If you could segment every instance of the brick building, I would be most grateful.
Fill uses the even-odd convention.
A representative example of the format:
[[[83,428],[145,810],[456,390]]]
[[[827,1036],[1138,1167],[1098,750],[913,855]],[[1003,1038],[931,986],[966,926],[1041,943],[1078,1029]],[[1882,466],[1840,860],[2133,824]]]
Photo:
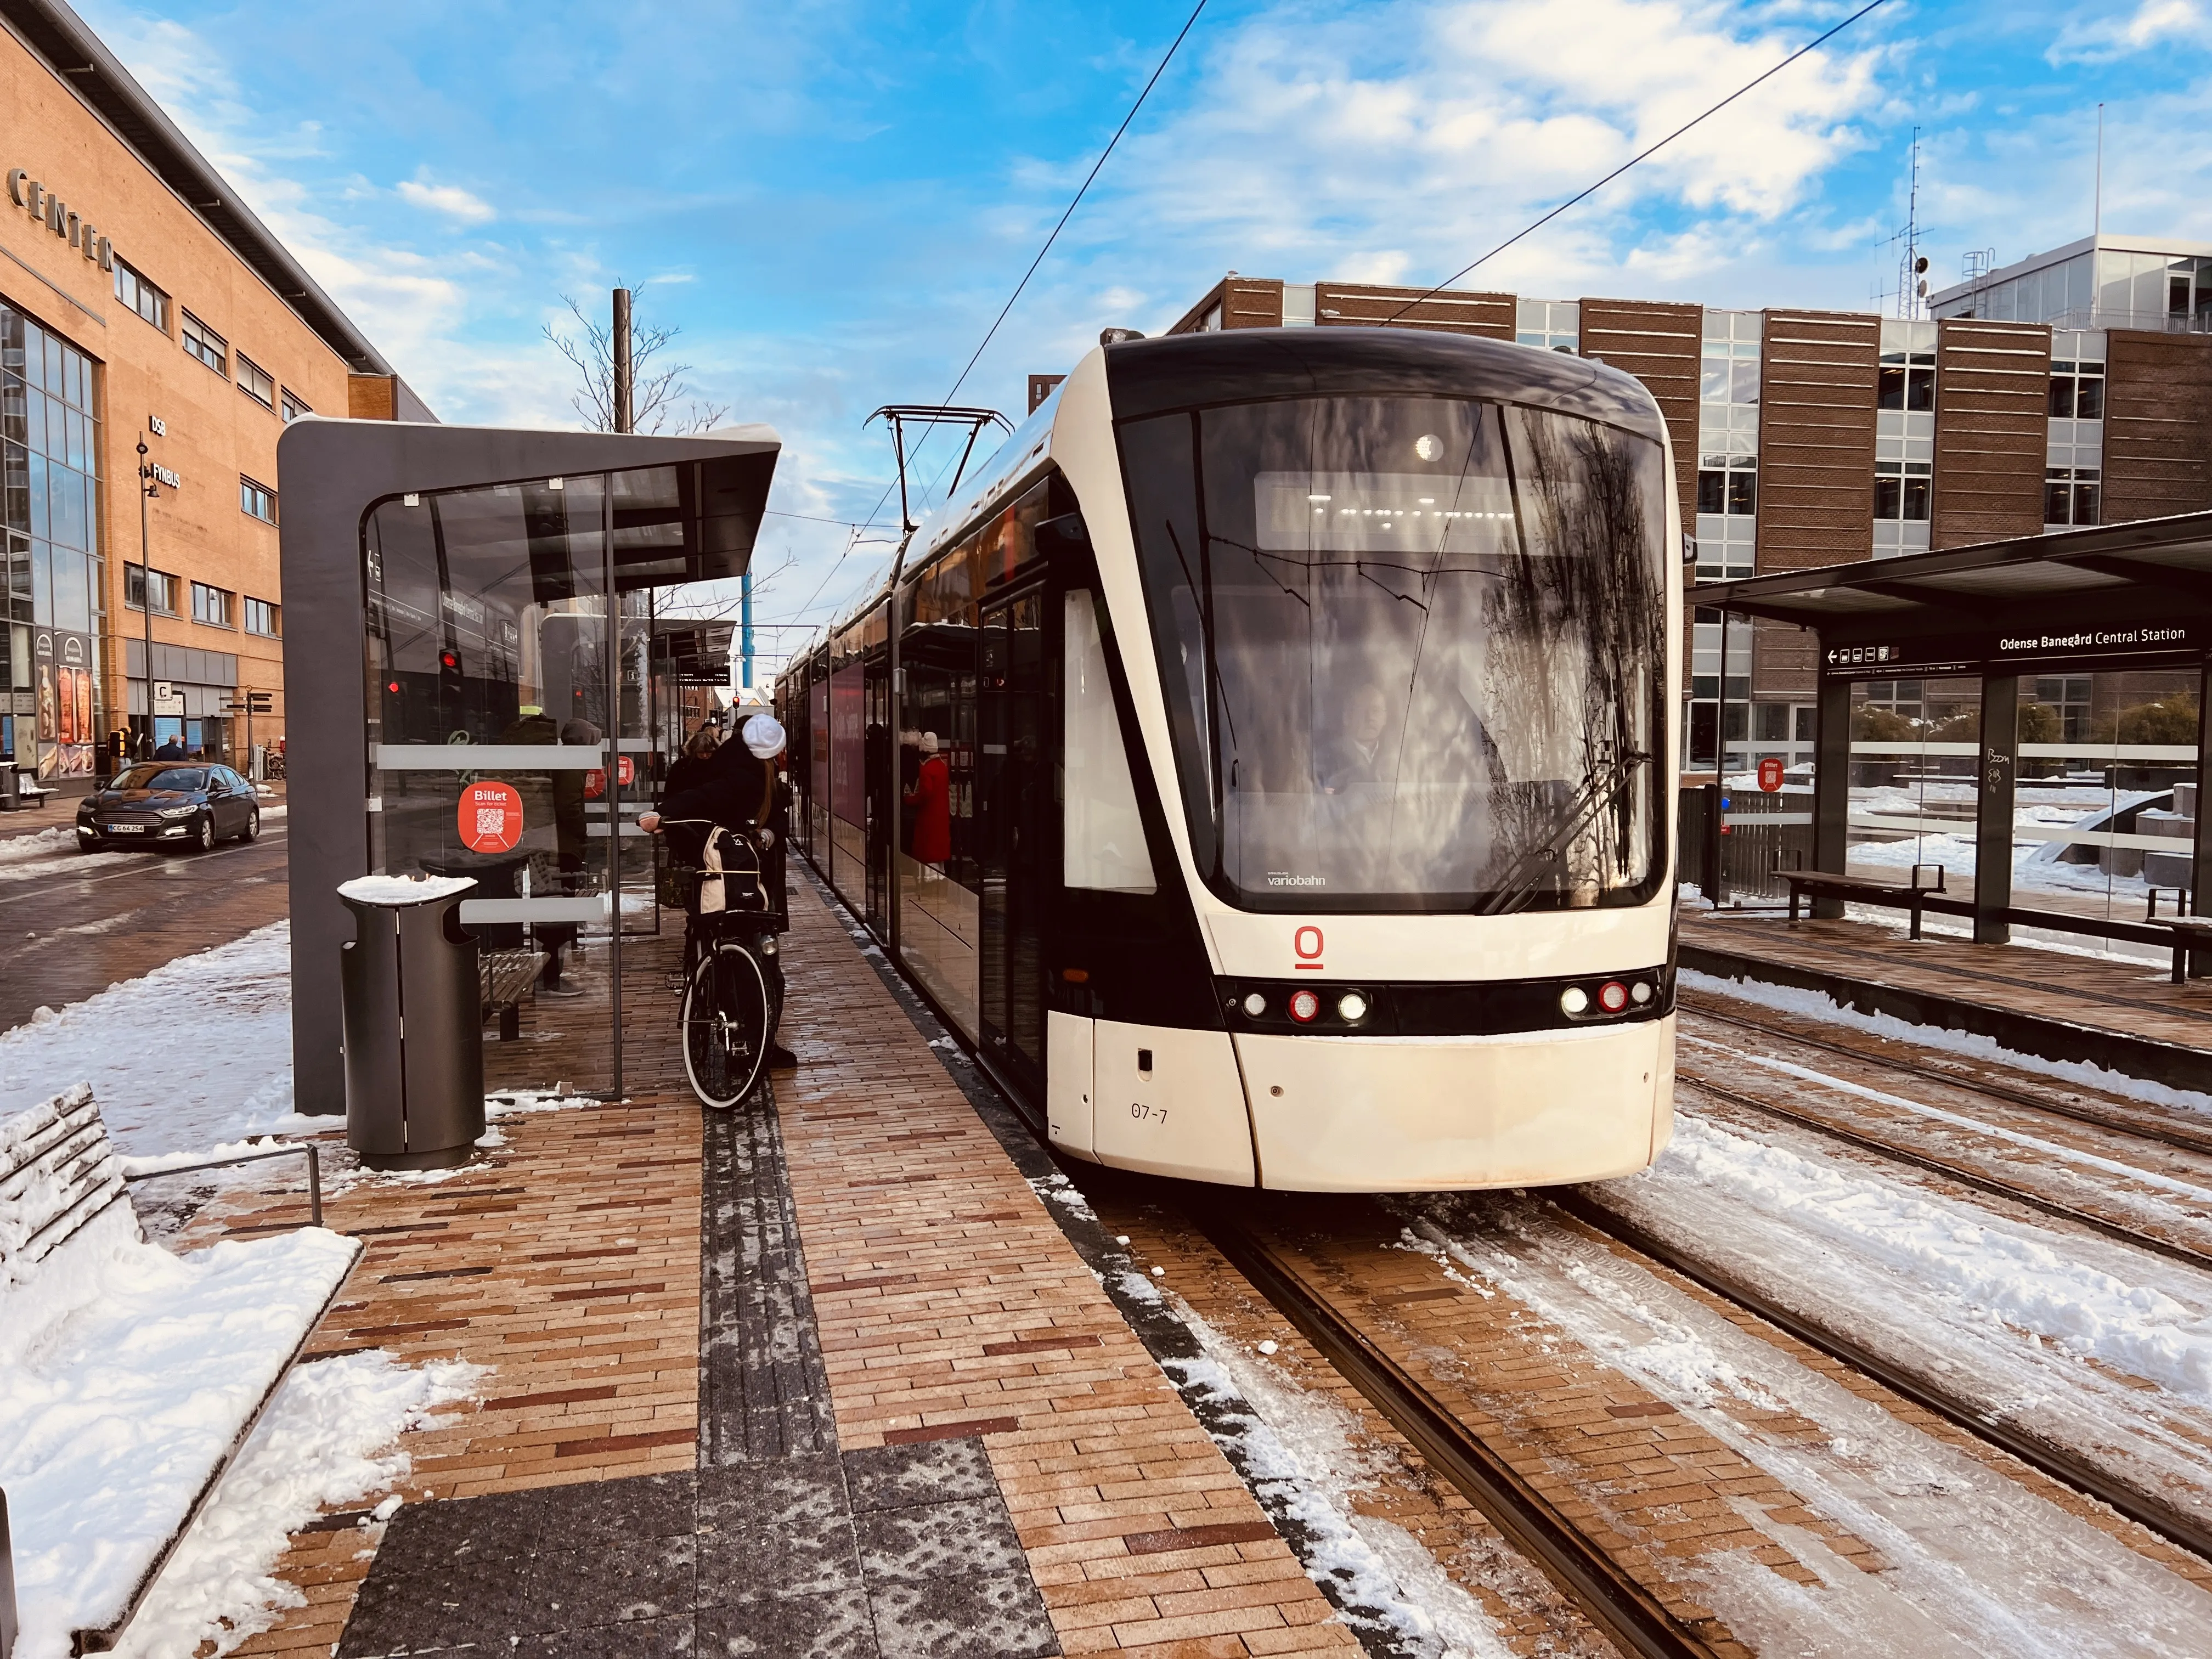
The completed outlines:
[[[158,732],[246,767],[245,721],[227,708],[251,690],[272,693],[273,712],[253,721],[257,745],[284,734],[275,447],[286,422],[308,411],[416,420],[434,419],[362,335],[85,25],[59,0],[0,0],[0,106],[9,112],[0,160],[7,186],[0,203],[0,563],[7,571],[5,629],[0,629],[0,754],[66,788],[83,787],[123,744],[144,741],[149,708],[146,638],[150,626],[153,679],[170,694],[152,711]],[[138,483],[142,440],[155,479],[145,506],[151,582],[142,562]]]
[[[1698,539],[1698,578],[1714,580],[2212,508],[2212,247],[2103,236],[1992,270],[1930,296],[1931,320],[1813,309],[1722,310],[1684,303],[1589,298],[1567,302],[1456,289],[1424,297],[1418,289],[1326,282],[1301,284],[1229,274],[1168,331],[1247,327],[1398,325],[1465,332],[1596,357],[1638,376],[1652,390],[1673,435],[1684,523]],[[1727,750],[1731,769],[1771,753],[1796,763],[1812,759],[1814,674],[1811,636],[1787,625],[1737,621],[1727,629]],[[1723,647],[1719,616],[1699,611],[1692,622],[1685,765],[1710,769],[1719,735]],[[1921,714],[1918,688],[1899,682],[1869,688],[1901,714]],[[2053,689],[2051,700],[2089,716],[2087,680]]]

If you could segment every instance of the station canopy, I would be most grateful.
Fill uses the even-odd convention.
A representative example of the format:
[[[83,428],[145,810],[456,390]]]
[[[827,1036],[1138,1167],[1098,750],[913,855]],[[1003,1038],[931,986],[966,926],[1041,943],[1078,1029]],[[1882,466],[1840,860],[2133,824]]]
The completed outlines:
[[[1808,628],[1820,634],[1822,677],[1844,678],[2200,666],[2212,647],[2212,513],[2200,513],[1970,545],[1957,549],[1781,573],[1691,588],[1691,604]]]

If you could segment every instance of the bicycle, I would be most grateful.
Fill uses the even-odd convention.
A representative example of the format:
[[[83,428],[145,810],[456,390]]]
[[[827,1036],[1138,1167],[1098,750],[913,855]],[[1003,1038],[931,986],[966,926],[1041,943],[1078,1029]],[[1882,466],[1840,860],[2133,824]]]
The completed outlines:
[[[702,866],[679,866],[685,890],[685,976],[679,1015],[685,1073],[696,1095],[709,1109],[730,1110],[757,1087],[767,1061],[783,994],[775,934],[779,919],[763,879],[765,860],[755,839],[698,820],[669,821],[707,829]]]

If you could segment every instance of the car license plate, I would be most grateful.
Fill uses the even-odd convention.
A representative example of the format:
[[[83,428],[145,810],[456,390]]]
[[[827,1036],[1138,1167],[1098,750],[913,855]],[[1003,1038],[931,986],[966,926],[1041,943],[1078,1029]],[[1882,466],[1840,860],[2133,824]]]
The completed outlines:
[[[143,833],[148,826],[132,823],[115,823],[106,826],[105,833],[126,835]]]

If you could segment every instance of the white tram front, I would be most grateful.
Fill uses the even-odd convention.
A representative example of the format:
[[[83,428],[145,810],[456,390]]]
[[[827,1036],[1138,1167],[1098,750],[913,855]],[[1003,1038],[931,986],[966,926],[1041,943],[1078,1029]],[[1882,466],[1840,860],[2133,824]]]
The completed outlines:
[[[1091,353],[954,502],[915,532],[891,580],[779,683],[793,746],[800,847],[1060,1150],[1076,1158],[1167,1176],[1288,1190],[1413,1190],[1581,1182],[1640,1170],[1664,1146],[1672,1120],[1674,721],[1680,535],[1668,433],[1647,390],[1603,364],[1499,343],[1408,330],[1221,331],[1109,344]]]

